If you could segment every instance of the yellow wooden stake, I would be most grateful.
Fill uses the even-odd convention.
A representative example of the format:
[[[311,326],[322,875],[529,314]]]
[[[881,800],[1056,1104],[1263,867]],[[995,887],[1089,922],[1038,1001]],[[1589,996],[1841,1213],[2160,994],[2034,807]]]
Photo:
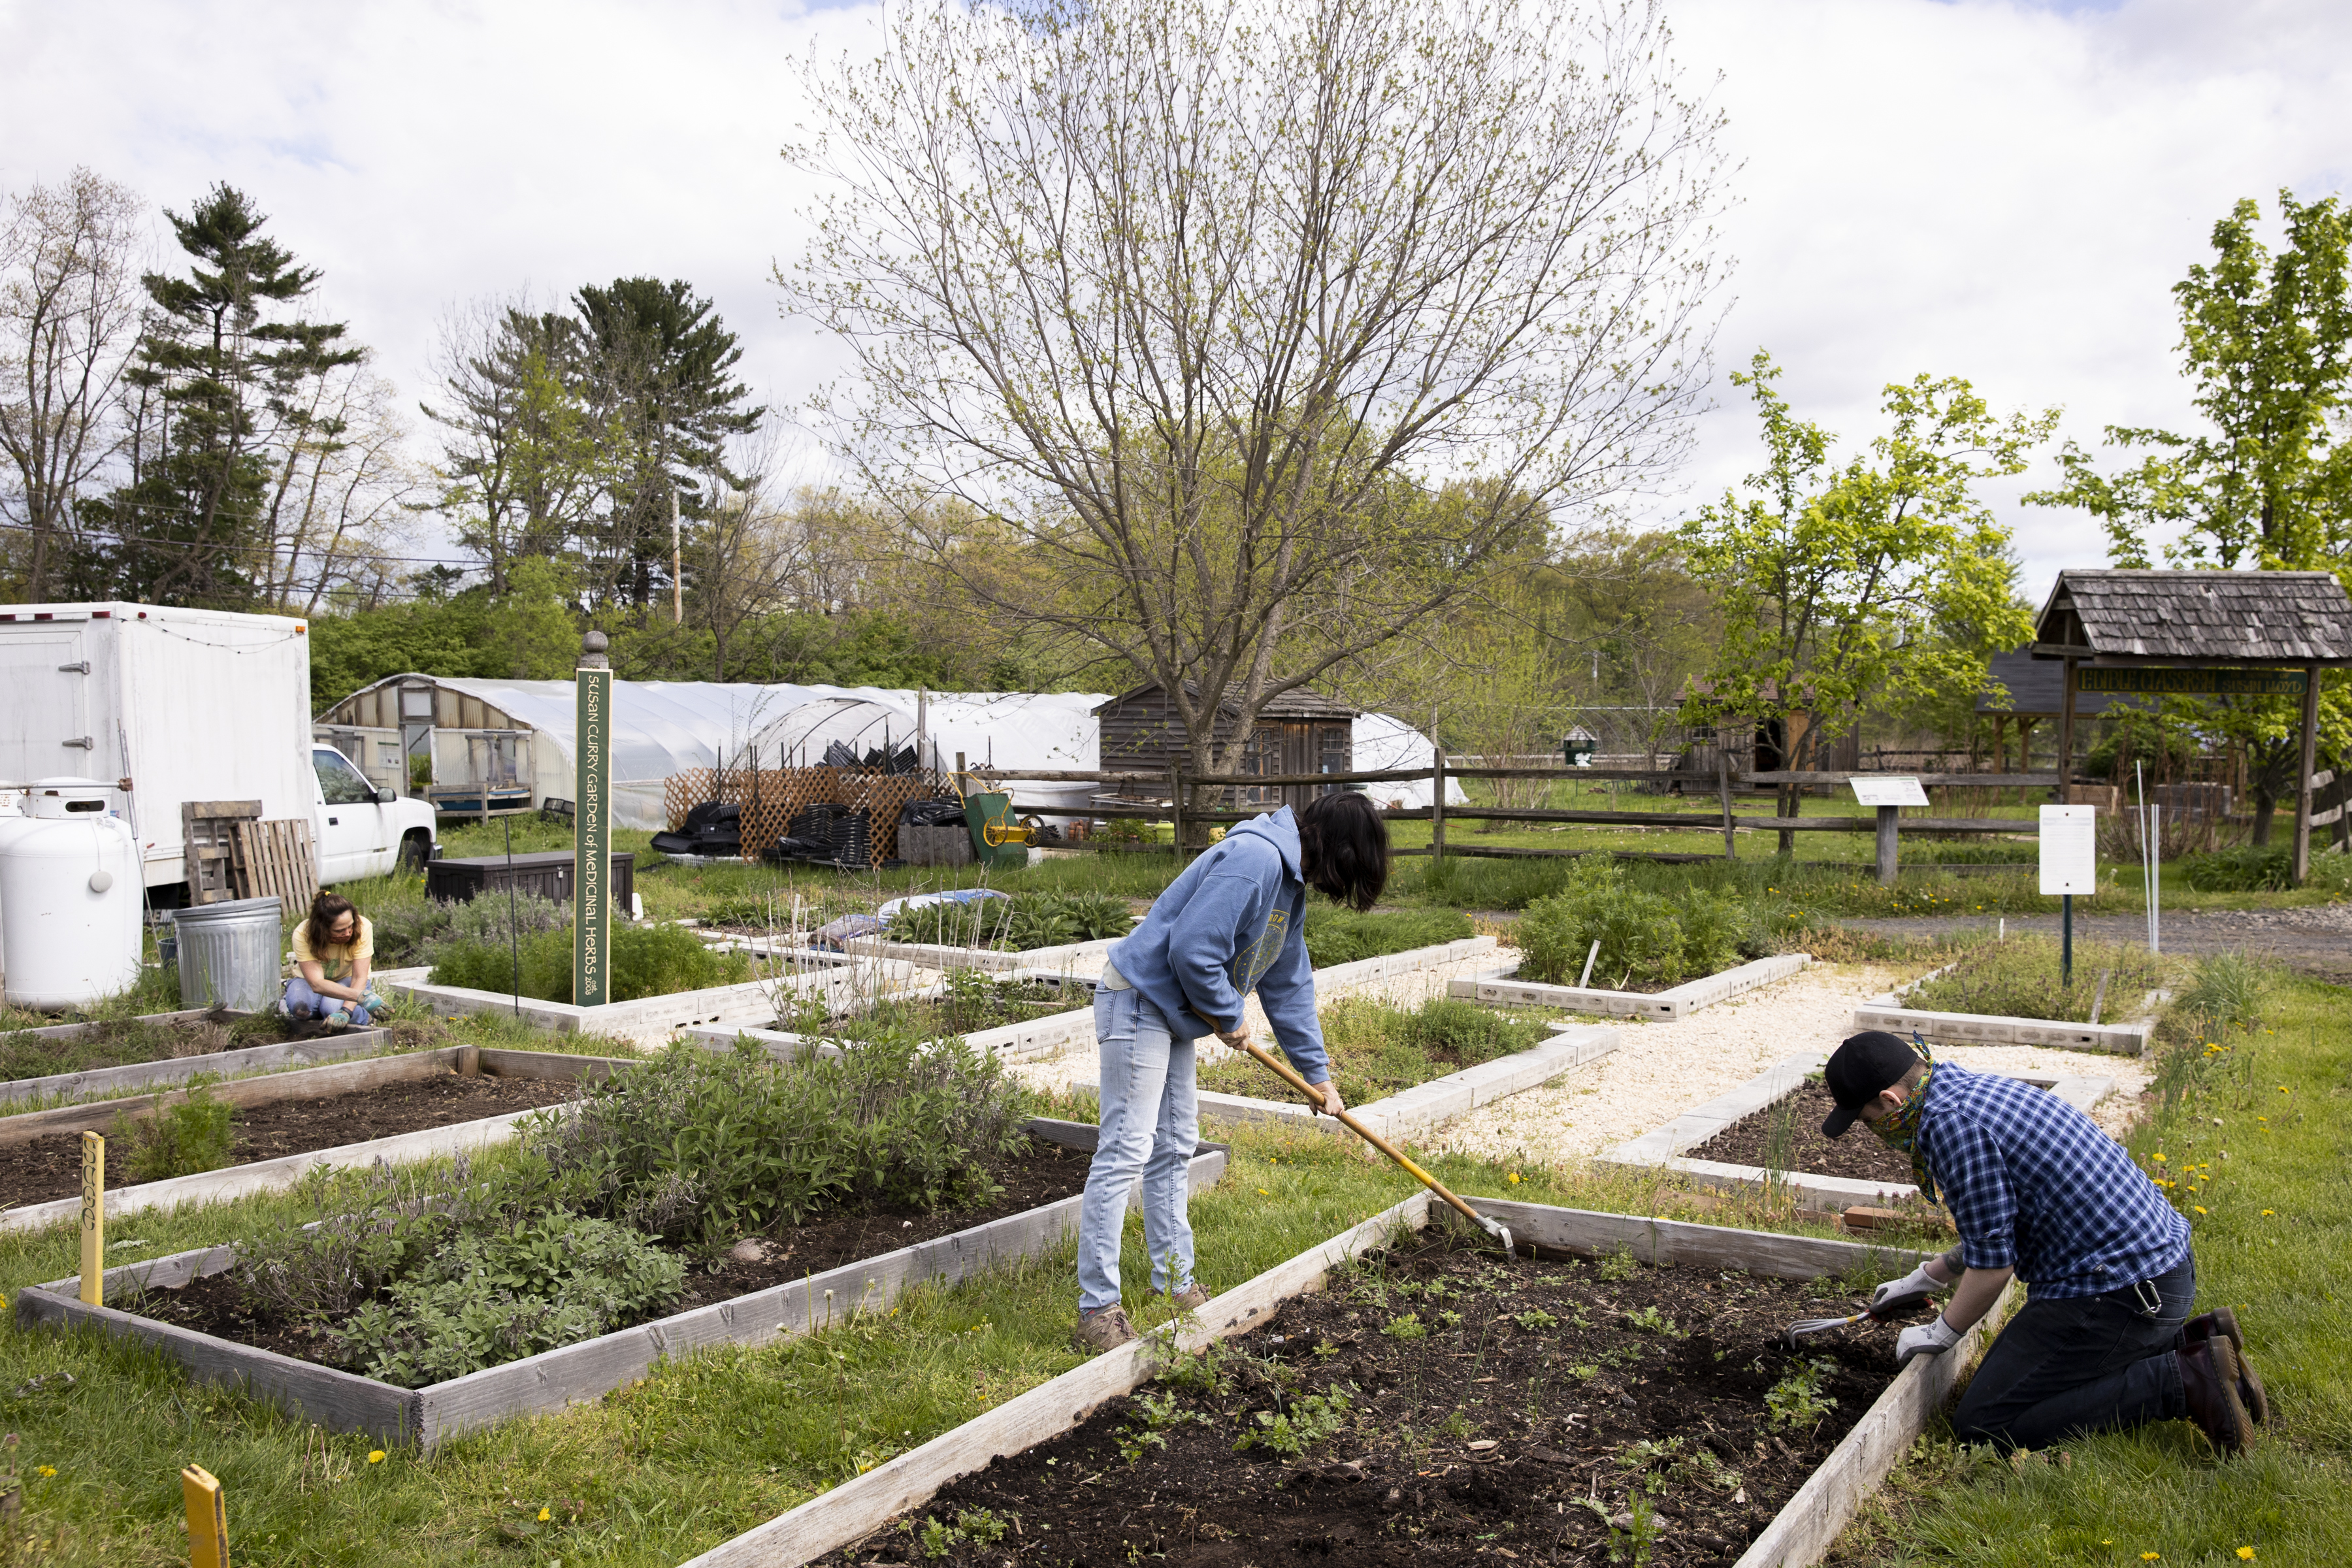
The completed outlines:
[[[228,1537],[224,1491],[219,1482],[201,1467],[190,1464],[182,1473],[192,1568],[229,1568]]]
[[[104,1243],[104,1217],[103,1207],[105,1142],[101,1135],[86,1131],[82,1135],[81,1240],[79,1300],[88,1305],[103,1305]]]

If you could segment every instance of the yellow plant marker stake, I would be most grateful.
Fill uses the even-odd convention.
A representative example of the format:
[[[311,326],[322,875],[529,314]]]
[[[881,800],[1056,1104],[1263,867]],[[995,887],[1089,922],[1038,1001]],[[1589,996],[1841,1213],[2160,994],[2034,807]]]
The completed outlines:
[[[228,1539],[224,1492],[219,1482],[201,1467],[190,1464],[182,1473],[192,1568],[229,1568]]]
[[[81,1241],[79,1300],[88,1305],[103,1305],[104,1241],[103,1190],[104,1186],[105,1141],[101,1135],[86,1131],[82,1135]]]

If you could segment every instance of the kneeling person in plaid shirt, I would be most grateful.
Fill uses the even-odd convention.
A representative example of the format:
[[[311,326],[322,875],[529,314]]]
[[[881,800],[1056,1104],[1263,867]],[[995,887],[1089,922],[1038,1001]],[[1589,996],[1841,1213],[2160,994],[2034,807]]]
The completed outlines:
[[[2033,1449],[2074,1436],[2186,1416],[2224,1453],[2239,1452],[2267,1409],[2263,1385],[2244,1359],[2242,1336],[2229,1308],[2190,1318],[2196,1275],[2188,1224],[2123,1151],[2083,1112],[2051,1093],[2012,1079],[1927,1062],[1894,1035],[1872,1030],[1843,1041],[1824,1075],[1837,1107],[1822,1124],[1824,1135],[1842,1137],[1858,1118],[1892,1147],[1910,1154],[1920,1190],[1949,1208],[1960,1245],[1878,1290],[1875,1300],[1922,1290],[1952,1292],[1949,1306],[1929,1323],[1903,1331],[1897,1361],[1947,1351],[1988,1311],[2013,1275],[2030,1286],[2028,1300],[1995,1340],[1953,1415],[1961,1440]]]

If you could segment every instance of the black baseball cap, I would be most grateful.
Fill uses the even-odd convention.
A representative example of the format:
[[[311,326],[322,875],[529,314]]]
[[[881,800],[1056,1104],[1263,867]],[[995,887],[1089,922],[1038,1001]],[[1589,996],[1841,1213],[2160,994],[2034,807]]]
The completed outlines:
[[[1923,1059],[1901,1038],[1885,1031],[1869,1030],[1846,1039],[1831,1058],[1824,1071],[1825,1082],[1837,1106],[1821,1125],[1824,1136],[1840,1138],[1855,1121],[1861,1110],[1885,1089],[1895,1084]]]

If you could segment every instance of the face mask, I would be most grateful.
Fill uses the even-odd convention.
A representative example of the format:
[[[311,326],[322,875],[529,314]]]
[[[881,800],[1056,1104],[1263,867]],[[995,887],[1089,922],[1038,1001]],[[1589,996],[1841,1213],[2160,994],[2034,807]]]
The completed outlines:
[[[1897,1110],[1879,1120],[1865,1122],[1874,1133],[1888,1147],[1909,1156],[1916,1184],[1931,1202],[1940,1203],[1940,1195],[1930,1176],[1923,1152],[1918,1147],[1917,1134],[1934,1068],[1930,1063]]]

